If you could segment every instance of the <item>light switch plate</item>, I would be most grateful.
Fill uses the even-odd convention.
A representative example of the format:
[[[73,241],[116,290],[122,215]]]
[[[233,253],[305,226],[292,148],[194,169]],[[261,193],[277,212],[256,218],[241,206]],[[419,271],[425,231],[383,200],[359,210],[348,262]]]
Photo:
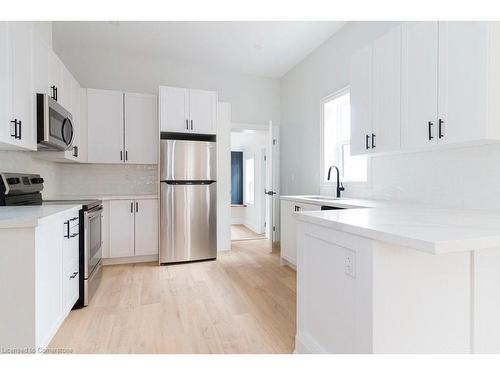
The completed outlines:
[[[344,262],[344,266],[345,274],[354,278],[356,277],[356,265],[355,252],[351,250],[346,249],[345,252]]]

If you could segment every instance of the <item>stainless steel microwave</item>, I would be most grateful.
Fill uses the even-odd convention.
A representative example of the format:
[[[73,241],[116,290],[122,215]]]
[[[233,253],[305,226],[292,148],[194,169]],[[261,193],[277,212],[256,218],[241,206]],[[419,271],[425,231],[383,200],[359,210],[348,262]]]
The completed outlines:
[[[71,145],[73,140],[74,132],[71,113],[65,109],[55,100],[47,94],[37,94],[37,140],[39,148],[45,148],[55,150],[67,150]]]

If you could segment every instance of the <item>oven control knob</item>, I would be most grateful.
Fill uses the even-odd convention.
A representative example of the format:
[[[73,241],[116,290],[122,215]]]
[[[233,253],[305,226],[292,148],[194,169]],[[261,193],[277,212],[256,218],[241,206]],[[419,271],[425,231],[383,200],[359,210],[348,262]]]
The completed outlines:
[[[21,181],[19,177],[9,177],[11,178],[7,178],[7,183],[10,185],[15,185],[20,183]]]
[[[44,179],[40,177],[33,177],[35,178],[31,178],[31,180],[30,180],[32,184],[40,184],[44,182]]]

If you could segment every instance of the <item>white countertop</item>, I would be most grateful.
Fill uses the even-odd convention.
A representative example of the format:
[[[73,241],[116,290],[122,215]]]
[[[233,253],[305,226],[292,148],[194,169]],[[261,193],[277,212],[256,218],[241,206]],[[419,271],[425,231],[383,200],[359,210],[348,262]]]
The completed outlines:
[[[52,216],[68,211],[76,209],[81,209],[81,205],[74,204],[64,205],[57,205],[29,206],[0,206],[0,229],[11,228],[36,227]]]
[[[62,200],[68,200],[77,199],[75,200],[84,199],[82,200],[89,199],[99,199],[104,201],[108,200],[133,199],[157,199],[159,194],[145,194],[113,195],[108,194],[104,195],[95,194],[93,195],[64,195],[56,198]]]
[[[357,208],[340,210],[324,211],[304,211],[295,214],[296,218],[301,221],[315,224],[348,233],[435,254],[475,250],[500,247],[500,214],[492,211],[457,210],[435,208],[416,205],[383,201],[360,200],[347,198],[332,201],[328,200],[327,206]],[[281,198],[283,199],[320,205],[327,201],[319,199],[314,203],[314,199],[304,200],[303,196],[297,196],[298,200],[291,196]]]

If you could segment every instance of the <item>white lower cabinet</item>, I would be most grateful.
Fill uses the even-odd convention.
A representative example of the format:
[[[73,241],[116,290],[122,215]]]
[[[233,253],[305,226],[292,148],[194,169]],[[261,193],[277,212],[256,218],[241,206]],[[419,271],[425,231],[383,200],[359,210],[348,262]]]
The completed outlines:
[[[142,199],[130,200],[111,200],[109,203],[109,258],[115,258],[132,257],[137,256],[154,255],[158,253],[158,203],[156,199]]]
[[[78,298],[79,238],[78,219],[79,209],[75,208],[46,217],[36,227],[0,228],[0,241],[2,249],[0,253],[0,297],[4,302],[0,311],[0,346],[4,348],[28,348],[37,352],[48,345]],[[70,224],[68,239],[68,221]]]
[[[63,268],[62,276],[63,298],[62,307],[64,312],[69,313],[79,297],[79,236],[78,215],[71,218],[66,222],[64,223],[63,232],[62,258]]]
[[[293,216],[295,212],[306,211],[318,211],[322,208],[320,206],[285,200],[281,200],[281,236],[280,240],[281,254],[281,258],[295,267],[297,263],[297,250],[296,227],[296,220]]]

